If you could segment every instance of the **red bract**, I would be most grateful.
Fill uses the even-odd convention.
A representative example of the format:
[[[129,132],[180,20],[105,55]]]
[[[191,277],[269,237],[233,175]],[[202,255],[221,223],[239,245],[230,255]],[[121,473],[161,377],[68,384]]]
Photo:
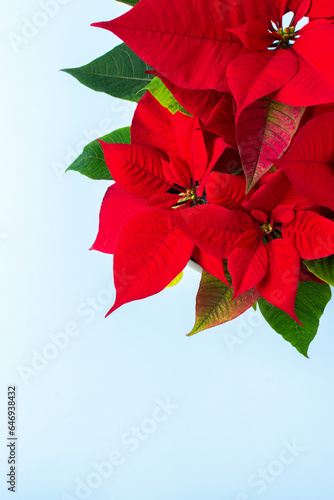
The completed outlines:
[[[125,223],[135,216],[150,209],[146,205],[123,190],[116,184],[113,184],[107,191],[102,203],[100,214],[100,222],[98,235],[91,249],[110,254],[114,253],[118,236]]]
[[[306,106],[332,102],[334,99],[334,68],[331,62],[331,52],[334,39],[334,26],[331,24],[311,24],[305,27],[300,30],[300,38],[297,39],[292,48],[297,57],[298,65],[298,70],[295,76],[273,96],[277,100],[289,105]]]
[[[329,0],[311,0],[309,8],[305,14],[311,18],[330,18],[334,16],[334,5],[333,1]],[[289,8],[293,11],[297,11],[298,8],[302,2],[302,0],[288,0],[288,4]]]
[[[230,145],[236,146],[236,140],[235,123],[233,107],[233,100],[231,95],[213,90],[193,90],[185,89],[174,84],[162,75],[155,71],[148,72],[159,77],[180,104],[190,113],[198,118],[201,124],[202,130],[207,130],[223,138]]]
[[[200,248],[216,257],[228,259],[228,268],[232,278],[235,296],[256,286],[259,292],[267,301],[283,310],[292,317],[297,320],[294,310],[294,304],[299,281],[300,267],[300,259],[316,259],[334,254],[334,223],[326,218],[311,210],[312,206],[305,198],[294,191],[282,170],[274,173],[268,173],[257,190],[247,198],[244,194],[244,183],[236,176],[215,172],[210,175],[207,181],[208,199],[221,205],[212,204],[175,212],[171,216],[173,220],[188,237]],[[222,186],[219,194],[215,194],[216,185]]]
[[[252,23],[243,25],[233,30],[240,38],[251,53],[237,58],[230,63],[227,72],[229,79],[229,86],[236,100],[238,107],[237,118],[245,107],[260,98],[273,92],[273,98],[285,104],[296,106],[308,106],[334,101],[334,68],[330,62],[331,56],[331,49],[334,39],[334,27],[325,21],[321,24],[317,22],[311,23],[300,30],[296,30],[297,23],[308,10],[309,0],[305,0],[300,4],[289,28],[282,29],[281,12],[273,8],[271,14],[271,19],[275,24],[276,28],[270,27],[267,31],[268,24]],[[276,44],[273,45],[273,38],[276,38]],[[272,50],[267,50],[270,45]],[[275,18],[272,17],[276,11]]]
[[[169,207],[192,200],[197,204],[202,195],[206,178],[226,147],[225,141],[212,135],[206,140],[199,126],[198,120],[178,112],[174,116],[165,108],[160,105],[150,94],[146,94],[139,104],[134,117],[131,130],[132,145],[103,143],[104,155],[112,176],[119,186],[132,195],[158,206],[161,198],[164,208],[170,199]]]
[[[282,29],[282,17],[286,8],[286,2],[255,0],[243,0],[231,8],[227,8],[224,2],[210,2],[206,0],[179,0],[175,2],[164,0],[141,0],[132,10],[115,20],[94,25],[110,30],[121,38],[143,59],[173,83],[186,89],[210,89],[226,92],[230,89],[238,105],[237,117],[245,107],[260,98],[274,92],[275,99],[289,105],[306,106],[334,101],[334,68],[331,63],[334,38],[334,26],[325,20],[316,20],[297,32],[296,27],[299,20],[309,12],[316,17],[331,15],[332,7],[328,8],[320,1],[291,2],[289,6],[295,13],[289,28]]]
[[[117,296],[112,311],[124,303],[154,294],[166,287],[182,270],[190,258],[194,250],[194,243],[180,231],[162,209],[176,209],[201,203],[206,179],[215,163],[226,147],[223,140],[213,136],[205,139],[203,133],[199,128],[198,120],[178,112],[173,116],[148,93],[140,102],[136,111],[131,130],[133,145],[102,143],[106,162],[116,183],[108,191],[101,208],[99,233],[92,248],[109,253],[114,253],[114,273]],[[215,276],[226,282],[222,261],[218,262],[210,256],[196,250],[196,254],[204,268],[212,270],[216,266]]]
[[[237,105],[236,119],[238,119],[242,111],[248,106],[259,99],[279,89],[293,77],[297,73],[298,65],[294,52],[289,50],[282,51],[278,49],[276,50],[262,50],[259,52],[253,52],[236,59],[229,65],[227,73],[229,80],[229,86],[236,101]]]
[[[324,205],[334,211],[334,112],[329,112],[312,119],[302,128],[295,139],[293,144],[289,151],[279,160],[274,163],[282,167],[291,181],[299,191],[315,203],[320,205]]]
[[[113,21],[94,24],[118,35],[128,46],[121,45],[88,65],[66,71],[90,87],[116,97],[137,102],[139,92],[146,92],[139,102],[130,128],[117,130],[88,145],[70,168],[94,179],[115,179],[102,201],[98,234],[92,248],[113,255],[116,300],[109,314],[127,302],[150,296],[178,282],[189,259],[195,260],[203,270],[196,301],[196,320],[190,335],[233,319],[256,303],[269,324],[305,356],[318,327],[319,320],[331,295],[329,284],[334,285],[334,69],[332,49],[334,40],[334,1],[319,0],[179,0],[123,0],[135,7]],[[283,26],[288,12],[293,16],[289,27]],[[301,29],[298,23],[306,17],[309,22]]]
[[[180,103],[198,118],[200,127],[222,137],[229,145],[238,147],[249,191],[259,179],[288,148],[306,107],[334,102],[334,66],[331,62],[334,39],[334,25],[327,19],[314,19],[299,31],[297,27],[299,21],[310,12],[314,17],[329,16],[331,11],[321,0],[286,1],[282,0],[241,0],[233,8],[227,7],[223,1],[213,2],[206,0],[180,0],[176,3],[170,0],[141,0],[134,8],[119,18],[109,22],[94,24],[112,31],[119,36],[143,59],[156,69],[150,72],[159,76]],[[282,18],[291,8],[294,13],[289,28],[283,28]],[[235,102],[235,119],[232,110],[232,95]],[[268,103],[267,110],[263,105],[263,98]]]
[[[114,259],[114,281],[116,289],[116,301],[109,314],[125,303],[150,296],[161,291],[183,270],[190,258],[194,247],[193,243],[183,235],[177,226],[171,222],[169,218],[158,210],[151,210],[132,218],[122,229],[117,242]]]
[[[141,0],[132,10],[115,20],[103,23],[97,23],[93,25],[110,30],[122,39],[144,60],[172,82],[182,87],[190,89],[213,89],[225,92],[228,88],[226,80],[226,68],[229,62],[239,55],[246,53],[247,49],[243,45],[238,37],[227,31],[227,28],[234,28],[248,22],[260,21],[266,24],[266,7],[263,0],[237,2],[233,8],[226,7],[225,1],[195,0],[180,0],[176,2],[163,0]]]

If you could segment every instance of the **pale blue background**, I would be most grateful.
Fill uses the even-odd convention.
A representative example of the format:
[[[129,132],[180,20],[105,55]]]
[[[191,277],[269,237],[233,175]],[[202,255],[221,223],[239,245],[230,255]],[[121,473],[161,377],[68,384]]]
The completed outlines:
[[[110,0],[85,1],[69,0],[35,32],[30,32],[31,39],[13,50],[13,33],[19,36],[27,20],[37,19],[42,6],[35,0],[14,0],[9,3],[2,2],[1,55],[2,66],[1,95],[0,275],[1,279],[0,498],[13,498],[6,489],[5,476],[8,470],[6,444],[6,385],[18,385],[18,463],[17,500],[59,500],[74,497],[78,478],[85,481],[94,470],[92,463],[105,461],[112,450],[120,450],[124,460],[114,473],[87,497],[97,500],[252,500],[263,497],[267,500],[332,499],[334,346],[333,335],[334,307],[330,305],[321,323],[320,333],[310,348],[310,360],[306,360],[253,313],[242,319],[187,339],[185,335],[193,326],[195,297],[200,275],[188,268],[180,285],[144,301],[126,305],[107,319],[103,317],[113,300],[114,292],[106,292],[112,277],[112,262],[109,256],[88,251],[97,231],[99,206],[108,183],[91,181],[75,173],[62,174],[68,164],[87,142],[111,130],[130,124],[134,106],[87,89],[58,69],[82,65],[110,50],[118,42],[112,34],[89,26],[91,22],[108,20],[126,11],[127,7]],[[156,400],[168,398],[179,407],[133,452],[121,442],[123,433],[150,417],[157,405]],[[77,324],[80,334],[34,375],[24,379],[21,367],[30,368],[34,351],[41,353],[50,341],[49,334],[60,332],[71,322]],[[286,445],[294,440],[303,449],[291,464],[285,466],[260,495],[247,479],[262,467],[271,467]],[[93,298],[97,311],[88,305]]]

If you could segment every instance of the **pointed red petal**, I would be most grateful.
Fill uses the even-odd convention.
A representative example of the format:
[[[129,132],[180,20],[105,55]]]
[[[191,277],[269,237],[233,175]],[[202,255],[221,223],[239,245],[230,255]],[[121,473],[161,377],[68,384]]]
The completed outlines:
[[[300,38],[296,41],[293,47],[296,52],[304,59],[321,79],[333,90],[334,88],[334,69],[331,63],[332,51],[332,46],[334,39],[334,26],[331,24],[317,25],[301,34]]]
[[[247,22],[258,21],[266,23],[266,9],[263,0],[251,2],[245,0],[237,3],[232,8],[224,2],[213,2],[206,0],[179,0],[175,2],[169,2],[153,0],[141,0],[135,7],[122,16],[112,21],[95,25],[109,30],[118,36],[147,63],[176,84],[184,88],[199,89],[213,89],[223,91],[227,91],[225,75],[226,66],[232,59],[245,52],[243,45],[238,37],[228,32],[224,28],[235,28]]]
[[[246,184],[244,176],[239,176],[217,172],[211,172],[207,180],[206,185],[207,200],[211,203],[218,205],[230,210],[240,209],[245,197],[245,192]]]
[[[168,214],[172,220],[176,223],[183,233],[187,236],[202,250],[217,258],[227,258],[231,249],[233,244],[243,233],[246,229],[252,229],[257,227],[253,220],[247,214],[240,211],[236,211],[228,210],[217,205],[210,204],[206,205],[202,205],[186,209],[174,210]]]
[[[110,254],[114,253],[118,236],[122,228],[130,219],[139,214],[151,209],[144,204],[121,189],[117,184],[114,184],[110,187],[109,187],[103,200],[100,212],[100,217],[98,234],[94,243],[91,248],[91,250],[96,250],[105,253]]]
[[[232,96],[226,96],[223,94],[220,95],[222,96],[215,106],[211,108],[211,113],[205,119],[203,115],[202,121],[203,123],[202,129],[213,133],[223,138],[229,145],[236,146],[236,139],[235,122],[233,109],[232,102]]]
[[[174,96],[177,101],[190,113],[195,116],[201,121],[203,130],[207,130],[223,138],[231,145],[236,145],[234,116],[232,99],[232,95],[212,90],[191,90],[180,87],[174,84],[155,70],[151,70],[147,72],[159,77]]]
[[[154,193],[167,191],[172,185],[165,180],[161,161],[165,158],[160,151],[149,146],[145,146],[122,144],[113,144],[101,142],[106,162],[113,178],[120,187],[132,195],[139,198],[146,199],[150,198]]]
[[[275,24],[279,23],[279,28],[281,25],[281,20],[285,12],[287,3],[288,0],[267,0],[267,2],[266,2],[269,15],[270,19],[275,22]]]
[[[232,251],[228,259],[228,269],[231,274],[234,292],[234,297],[256,286],[265,276],[268,270],[268,258],[265,246],[261,240],[261,235],[258,235],[257,239],[247,246],[237,247]]]
[[[282,167],[293,184],[302,194],[311,200],[316,204],[324,205],[334,210],[334,111],[321,115],[309,121],[299,132],[291,148],[281,159],[277,161],[277,165]]]
[[[171,208],[179,202],[180,202],[181,198],[180,196],[176,194],[164,193],[158,193],[154,195],[147,202],[149,206],[156,208],[161,208],[166,209]]]
[[[269,213],[266,213],[260,210],[254,209],[251,212],[252,217],[253,217],[262,224],[266,223],[268,221]]]
[[[290,183],[288,178],[283,170],[278,170],[273,173],[268,173],[266,178],[254,193],[247,201],[243,203],[243,207],[246,211],[250,212],[254,209],[269,213],[285,198],[287,190],[289,189]]]
[[[251,23],[247,23],[237,28],[227,30],[238,36],[249,51],[260,51],[264,50],[271,45],[274,41],[280,39],[276,34],[270,33],[265,25],[257,21]]]
[[[257,289],[263,298],[268,302],[284,311],[300,324],[295,312],[295,300],[298,288],[300,264],[300,257],[298,252],[294,246],[288,241],[281,239],[277,239],[266,245],[268,251],[269,263],[268,273],[261,282],[257,285]]]
[[[297,59],[293,51],[277,49],[279,50],[265,50],[258,52],[247,54],[232,61],[229,65],[227,70],[228,82],[232,93],[236,101],[237,105],[236,121],[238,121],[241,113],[245,108],[259,99],[279,89],[293,77],[296,73],[298,68],[297,63]]]
[[[124,227],[117,241],[114,259],[114,279],[116,290],[116,301],[109,314],[125,303],[147,297],[157,293],[164,289],[184,268],[191,256],[194,245],[161,211],[152,210],[131,219]]]
[[[228,147],[224,139],[223,138],[214,136],[206,131],[205,135],[210,136],[210,140],[206,140],[206,145],[209,163],[196,191],[198,197],[202,197],[208,177],[210,176],[212,169],[216,167],[220,159]]]
[[[191,173],[187,164],[183,161],[178,158],[171,157],[170,161],[162,160],[163,169],[164,175],[167,181],[171,184],[175,184],[179,186],[185,190],[192,187],[192,180]]]
[[[207,272],[224,283],[229,287],[230,287],[225,275],[224,266],[223,260],[212,256],[195,246],[193,253],[193,257],[198,264]]]
[[[295,27],[301,19],[307,14],[310,9],[311,3],[312,3],[311,0],[302,0],[297,10],[294,21],[293,22]]]
[[[273,98],[286,104],[298,106],[309,106],[327,103],[334,101],[334,67],[331,63],[332,53],[332,46],[334,39],[334,26],[331,24],[324,24],[301,32],[300,38],[294,43],[293,48],[298,57],[298,70],[295,76],[284,85],[278,92],[273,94]]]
[[[292,222],[295,218],[295,216],[294,205],[279,205],[271,212],[271,216],[274,222],[279,223],[288,223]]]
[[[332,1],[324,0],[312,0],[311,7],[307,13],[309,17],[314,18],[329,18],[334,16],[334,5]],[[289,0],[288,4],[290,9],[296,12],[301,1],[302,0]]]
[[[134,144],[151,146],[176,157],[180,156],[179,148],[176,138],[177,133],[175,126],[174,116],[169,110],[163,106],[148,92],[140,99],[135,112],[131,127],[131,143]],[[182,129],[191,118],[183,113],[177,112],[178,117],[177,126]]]
[[[309,199],[304,196],[290,183],[290,185],[283,199],[282,198],[282,203],[286,204],[287,205],[293,205],[295,208],[295,210],[308,210],[312,208],[314,208],[315,204]]]
[[[234,243],[233,248],[242,247],[246,247],[253,243],[259,239],[261,239],[263,233],[262,232],[258,226],[257,229],[254,229],[246,230],[238,240]]]
[[[173,118],[175,130],[176,130],[176,138],[181,157],[188,166],[193,180],[199,181],[204,177],[208,164],[208,155],[204,140],[203,133],[200,129],[200,124],[197,118],[192,117],[185,122],[182,113],[176,113]]]
[[[296,213],[296,216],[293,222],[282,225],[282,234],[283,238],[292,242],[299,252],[301,258],[309,260],[321,258],[334,254],[334,222],[329,220],[314,212],[308,211],[301,211]]]

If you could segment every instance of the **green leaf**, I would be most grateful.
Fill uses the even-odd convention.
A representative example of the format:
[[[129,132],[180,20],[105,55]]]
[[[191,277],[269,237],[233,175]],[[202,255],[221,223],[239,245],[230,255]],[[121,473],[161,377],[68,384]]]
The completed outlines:
[[[76,171],[92,179],[99,180],[112,180],[110,173],[105,161],[102,147],[98,141],[99,140],[94,140],[86,146],[80,156],[68,167],[66,171],[71,170]],[[108,143],[113,143],[130,144],[130,127],[126,127],[112,132],[102,137],[101,140]]]
[[[196,319],[195,324],[188,336],[192,335],[209,328],[222,324],[235,318],[251,307],[259,298],[258,292],[254,289],[246,292],[233,299],[233,289],[229,287],[218,279],[203,270],[202,277],[196,299]]]
[[[140,0],[116,0],[118,1],[125,4],[132,6],[136,5],[139,1]]]
[[[151,68],[144,62],[128,47],[123,43],[101,57],[82,67],[62,70],[68,73],[74,77],[84,85],[96,91],[103,92],[117,98],[138,102],[140,97],[137,93],[154,77],[144,72]]]
[[[154,77],[151,82],[147,85],[141,90],[148,90],[158,101],[163,107],[167,108],[174,115],[178,110],[185,114],[191,116],[176,100],[174,96],[158,77]]]
[[[303,261],[307,267],[313,274],[327,283],[334,286],[334,255],[328,257],[314,260],[303,260]]]
[[[309,345],[315,336],[317,332],[319,324],[319,320],[322,315],[327,304],[331,297],[331,291],[328,285],[310,281],[306,281],[299,284],[295,305],[296,315],[304,326],[301,326],[287,314],[278,308],[270,304],[261,297],[259,301],[259,307],[264,317],[271,327],[287,341],[291,343],[298,351],[306,357],[308,357],[308,351]]]

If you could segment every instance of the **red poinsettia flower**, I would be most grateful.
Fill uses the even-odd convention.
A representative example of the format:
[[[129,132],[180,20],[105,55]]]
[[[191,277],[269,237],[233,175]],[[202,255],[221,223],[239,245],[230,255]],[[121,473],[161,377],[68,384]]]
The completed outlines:
[[[247,23],[230,31],[238,35],[250,53],[236,59],[230,63],[227,72],[229,85],[238,105],[237,119],[245,107],[261,97],[273,93],[272,98],[289,105],[298,106],[309,106],[334,101],[334,69],[330,61],[331,46],[334,40],[334,26],[325,20],[319,20],[311,22],[298,31],[297,27],[298,23],[307,13],[311,4],[311,0],[304,0],[295,5],[297,10],[292,19],[289,27],[282,28],[282,17],[286,8],[287,1],[268,2],[269,15],[267,25],[260,22]]]
[[[300,267],[301,259],[317,259],[334,254],[334,223],[317,213],[311,203],[296,191],[287,178],[283,170],[279,170],[274,173],[268,173],[263,177],[259,186],[250,196],[245,196],[245,179],[219,172],[212,172],[207,181],[207,196],[210,204],[196,207],[190,210],[186,209],[172,214],[172,219],[189,238],[201,249],[218,258],[227,258],[235,295],[255,287],[267,301],[283,310],[297,321],[294,308],[295,299],[300,278]]]
[[[177,226],[162,209],[174,211],[185,206],[189,207],[201,204],[206,179],[215,163],[226,147],[224,141],[216,137],[205,138],[203,133],[199,128],[198,120],[178,112],[174,116],[147,93],[138,105],[131,128],[132,145],[102,143],[106,163],[116,184],[109,189],[101,207],[99,232],[92,249],[114,254],[114,278],[116,289],[116,301],[110,313],[126,302],[143,298],[157,293],[166,287],[183,269],[194,251],[204,268],[211,269],[216,277],[226,281],[222,261],[194,248],[194,244]]]
[[[238,105],[237,117],[246,106],[264,96],[275,92],[274,98],[286,104],[297,106],[307,106],[334,101],[334,67],[331,62],[334,37],[334,26],[329,20],[319,19],[312,21],[300,31],[296,30],[298,21],[309,13],[316,17],[330,16],[333,8],[320,0],[293,1],[289,3],[285,0],[242,0],[231,8],[223,1],[210,2],[206,0],[185,0],[171,1],[141,0],[133,9],[115,20],[94,25],[110,30],[121,38],[144,60],[173,83],[187,89],[212,89],[227,93],[230,89]],[[294,16],[290,26],[282,29],[282,17],[289,8],[293,10]]]
[[[151,206],[163,208],[177,207],[184,204],[200,204],[206,178],[226,147],[224,140],[214,136],[204,134],[197,119],[178,112],[173,115],[156,100],[151,94],[147,93],[141,100],[137,108],[131,127],[131,134],[132,144],[103,144],[105,158],[113,178],[119,186],[133,196],[145,201]]]

